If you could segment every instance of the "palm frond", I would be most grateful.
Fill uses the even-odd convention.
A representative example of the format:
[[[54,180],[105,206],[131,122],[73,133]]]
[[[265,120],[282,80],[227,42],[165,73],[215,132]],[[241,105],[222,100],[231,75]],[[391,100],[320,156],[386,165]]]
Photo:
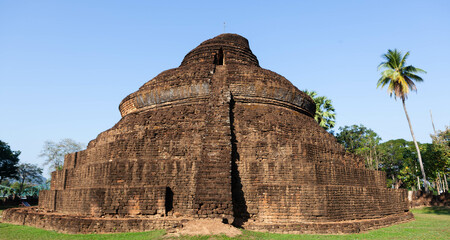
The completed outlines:
[[[405,76],[405,81],[407,82],[409,89],[411,89],[413,91],[417,91],[417,88],[414,82],[407,76]]]
[[[394,68],[394,69],[399,67],[401,60],[401,52],[396,49],[393,50],[389,49],[387,54],[389,59],[389,62],[392,68]]]
[[[409,50],[403,57],[400,63],[399,67],[403,67],[403,66],[406,61],[406,60],[408,57],[410,53]]]
[[[390,78],[387,78],[383,76],[378,80],[377,84],[377,88],[379,88],[381,86],[382,89],[387,83],[388,85]]]
[[[378,70],[379,71],[384,68],[385,68],[389,69],[390,67],[387,62],[383,62],[379,64],[377,68]]]
[[[390,81],[388,82],[388,86],[387,90],[391,97],[392,97],[392,96],[395,91],[395,83],[394,81]],[[395,99],[395,96],[394,97]]]
[[[414,80],[417,82],[423,82],[423,80],[420,76],[410,73],[406,73],[405,76],[407,76],[409,79]]]
[[[391,55],[392,51],[392,50],[388,50],[391,51],[391,52],[388,52],[388,54],[385,54],[385,58],[388,60],[386,62],[387,68],[394,69],[396,68],[395,58],[392,54]]]
[[[410,87],[406,79],[404,78],[406,77],[400,76],[398,80],[398,84],[400,87],[400,95],[404,95],[409,93],[410,89]]]
[[[310,96],[310,97],[314,99],[315,97],[316,95],[317,97],[317,92],[315,91],[309,91],[306,89],[304,90],[303,91],[303,92]]]
[[[392,69],[388,69],[382,72],[382,77],[378,80],[377,87],[377,88],[381,86],[382,87],[383,87],[394,77],[393,75],[395,72],[396,71]]]
[[[408,66],[407,66],[403,68],[402,67],[403,72],[412,73],[427,73],[427,72],[419,68],[417,68],[411,65],[410,65]]]
[[[388,69],[382,72],[382,74],[383,76],[391,78],[395,72],[395,70],[393,69]]]

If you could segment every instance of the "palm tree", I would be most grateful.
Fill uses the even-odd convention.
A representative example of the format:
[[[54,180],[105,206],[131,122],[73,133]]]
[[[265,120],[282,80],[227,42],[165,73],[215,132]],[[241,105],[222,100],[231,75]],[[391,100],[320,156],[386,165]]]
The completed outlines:
[[[335,126],[335,115],[336,117],[334,106],[333,108],[331,100],[324,96],[318,96],[317,92],[313,91],[304,90],[303,92],[304,92],[310,96],[314,101],[316,105],[316,112],[314,117],[321,127],[322,127],[326,130],[329,130]]]
[[[378,66],[378,70],[385,69],[381,74],[382,75],[378,81],[377,86],[382,88],[386,85],[388,85],[387,90],[391,97],[394,95],[394,99],[400,98],[401,99],[412,137],[416,148],[421,171],[424,183],[426,183],[426,176],[423,165],[419,147],[414,135],[410,119],[406,109],[405,101],[409,92],[412,90],[417,91],[414,81],[422,83],[423,79],[415,73],[426,73],[426,71],[411,65],[406,66],[405,62],[409,55],[409,51],[404,55],[396,49],[392,50],[389,49],[387,53],[381,56],[386,60]],[[425,187],[427,190],[427,183]]]

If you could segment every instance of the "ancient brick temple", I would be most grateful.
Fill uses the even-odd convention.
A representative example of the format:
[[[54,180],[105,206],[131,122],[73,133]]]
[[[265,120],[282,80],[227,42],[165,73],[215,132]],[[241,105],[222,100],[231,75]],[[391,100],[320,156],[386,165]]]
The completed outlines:
[[[142,231],[158,228],[169,228],[193,218],[219,218],[247,229],[300,233],[335,233],[358,232],[409,220],[413,218],[408,209],[405,191],[386,188],[384,172],[365,169],[362,159],[346,152],[340,144],[314,121],[315,105],[312,99],[279,74],[260,67],[257,59],[250,49],[247,39],[235,34],[222,34],[201,44],[186,55],[180,66],[163,72],[126,97],[119,106],[122,117],[117,124],[90,142],[86,150],[65,156],[64,169],[52,173],[51,190],[40,192],[39,209],[12,209],[4,212],[5,221],[70,232],[91,232]]]

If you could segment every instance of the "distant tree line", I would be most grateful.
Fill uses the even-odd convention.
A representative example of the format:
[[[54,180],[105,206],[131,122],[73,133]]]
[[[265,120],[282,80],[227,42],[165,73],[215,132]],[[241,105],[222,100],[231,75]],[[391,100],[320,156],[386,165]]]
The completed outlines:
[[[49,189],[49,181],[42,176],[43,170],[37,164],[21,163],[19,159],[21,152],[19,151],[13,151],[7,143],[0,141],[0,197],[17,196],[21,197],[28,196],[33,196],[37,197],[40,190]],[[45,158],[45,162],[44,165],[49,165],[51,170],[61,170],[63,165],[64,155],[72,152],[79,151],[83,148],[83,144],[76,142],[71,139],[64,139],[59,142],[47,141],[44,144],[43,150],[39,156]]]
[[[45,179],[42,175],[43,170],[36,165],[28,163],[20,163],[19,160],[20,151],[13,151],[7,143],[0,141],[0,197],[4,197],[12,195],[23,196],[25,195],[30,196],[37,196],[40,189],[45,188]]]
[[[414,142],[401,139],[390,140],[382,143],[379,135],[372,130],[362,125],[354,125],[348,126],[340,127],[336,137],[339,143],[343,145],[347,151],[362,156],[368,169],[381,170],[386,172],[387,182],[388,187],[397,188],[406,188],[412,190],[422,189],[423,183],[422,175]],[[432,136],[432,143],[417,143],[422,153],[422,159],[426,175],[431,183],[430,186],[432,191],[436,193],[440,193],[444,191],[448,191],[448,177],[450,173],[450,130],[448,126],[444,131],[439,131]]]

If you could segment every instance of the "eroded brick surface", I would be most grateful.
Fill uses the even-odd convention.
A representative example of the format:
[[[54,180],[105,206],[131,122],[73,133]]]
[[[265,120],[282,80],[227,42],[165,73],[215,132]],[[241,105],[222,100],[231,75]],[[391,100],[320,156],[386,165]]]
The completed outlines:
[[[223,34],[202,44],[187,54],[180,67],[163,72],[124,99],[119,106],[122,118],[117,124],[90,142],[86,150],[67,155],[63,169],[52,173],[51,190],[41,192],[38,210],[6,210],[4,220],[67,232],[91,232],[138,231],[170,227],[186,218],[222,218],[249,229],[281,232],[334,233],[366,230],[412,219],[408,209],[405,190],[385,189],[385,176],[383,172],[365,169],[362,159],[345,151],[335,138],[324,130],[314,121],[315,105],[310,97],[300,91],[282,76],[260,67],[257,59],[252,53],[245,38],[232,34]]]

